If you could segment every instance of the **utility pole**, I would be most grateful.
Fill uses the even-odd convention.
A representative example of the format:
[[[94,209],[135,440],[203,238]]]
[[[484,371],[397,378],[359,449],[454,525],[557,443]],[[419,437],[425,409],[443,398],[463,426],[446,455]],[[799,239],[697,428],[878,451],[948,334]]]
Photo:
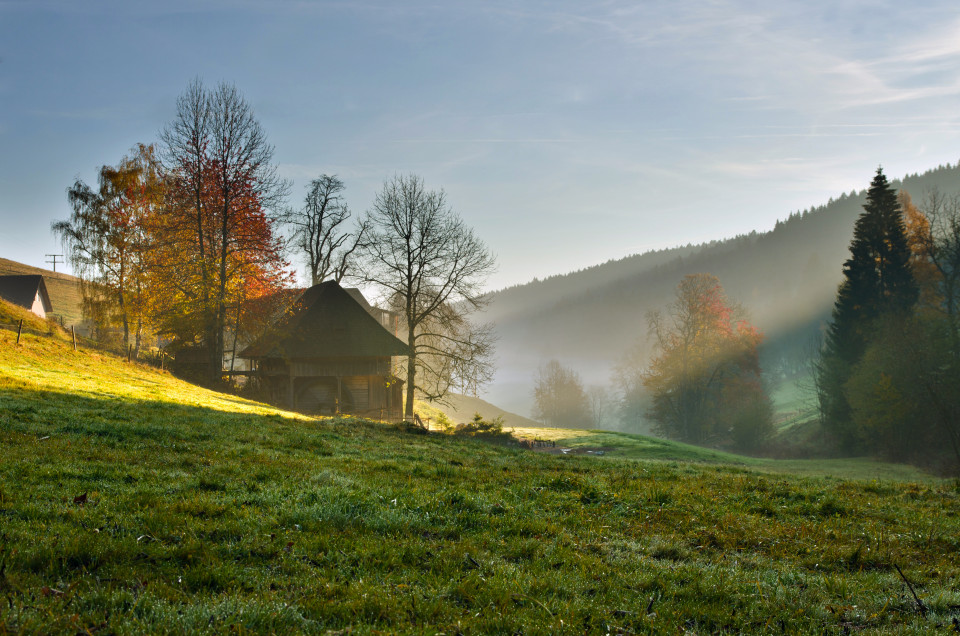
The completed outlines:
[[[44,254],[48,257],[52,257],[52,260],[44,261],[47,263],[52,263],[53,267],[53,272],[56,273],[56,266],[58,262],[57,258],[63,259],[63,254]],[[65,262],[61,259],[60,263],[62,264]]]

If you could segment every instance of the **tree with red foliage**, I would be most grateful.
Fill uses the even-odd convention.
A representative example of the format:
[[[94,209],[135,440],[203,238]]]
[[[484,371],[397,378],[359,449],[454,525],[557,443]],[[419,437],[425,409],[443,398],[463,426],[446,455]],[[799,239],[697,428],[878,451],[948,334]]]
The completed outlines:
[[[196,79],[178,99],[176,118],[162,131],[164,172],[167,190],[166,211],[155,230],[157,270],[165,272],[157,286],[158,296],[164,307],[161,326],[165,332],[206,348],[213,381],[221,376],[226,330],[238,331],[245,301],[278,289],[288,277],[282,243],[274,231],[277,210],[289,185],[278,177],[272,161],[273,151],[249,104],[234,86],[223,83],[209,91]]]
[[[741,448],[756,447],[771,430],[772,408],[763,386],[757,349],[763,338],[761,333],[746,321],[743,310],[737,305],[729,303],[717,278],[707,274],[687,275],[677,288],[677,296],[665,314],[653,311],[648,317],[650,332],[655,340],[656,354],[643,375],[643,384],[652,395],[652,404],[648,412],[660,434],[691,443],[733,443]]]

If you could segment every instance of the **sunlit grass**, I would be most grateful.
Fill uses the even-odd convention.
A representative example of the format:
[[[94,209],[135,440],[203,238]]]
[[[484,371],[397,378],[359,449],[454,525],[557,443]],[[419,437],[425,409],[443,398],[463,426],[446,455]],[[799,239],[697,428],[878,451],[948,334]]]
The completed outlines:
[[[547,455],[435,434],[411,435],[391,426],[348,419],[312,419],[187,385],[166,374],[90,351],[77,351],[56,338],[31,336],[16,348],[9,332],[0,332],[0,633],[231,633],[652,633],[842,633],[846,631],[917,633],[949,629],[960,610],[960,489],[952,482],[826,479],[767,473],[751,460],[682,460],[683,447],[646,438],[588,431],[536,432],[572,444],[621,447],[601,457]],[[924,604],[921,610],[895,568],[900,566]],[[658,461],[630,459],[646,451]]]

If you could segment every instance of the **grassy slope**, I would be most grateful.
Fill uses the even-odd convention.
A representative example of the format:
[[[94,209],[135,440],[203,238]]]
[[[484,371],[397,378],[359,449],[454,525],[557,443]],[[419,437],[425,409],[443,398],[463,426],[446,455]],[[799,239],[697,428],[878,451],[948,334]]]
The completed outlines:
[[[254,631],[464,633],[704,632],[839,632],[864,628],[919,633],[948,625],[960,611],[960,502],[955,484],[830,480],[763,474],[743,466],[551,456],[432,435],[402,434],[389,427],[356,421],[307,419],[240,399],[201,390],[154,371],[89,351],[75,352],[57,337],[27,335],[17,348],[12,332],[0,330],[0,631],[76,632],[108,626],[118,633]],[[923,615],[894,568],[902,567],[928,609]]]
[[[448,405],[434,405],[435,408],[446,414],[453,423],[462,423],[470,421],[476,413],[480,413],[486,420],[491,420],[497,417],[501,417],[506,427],[535,427],[539,424],[534,420],[502,409],[482,399],[470,396],[457,394],[452,394],[447,397]]]
[[[82,320],[82,298],[79,286],[79,279],[70,275],[34,267],[0,257],[0,275],[40,274],[44,276],[48,292],[50,296],[54,314],[63,315],[65,325],[80,324]]]

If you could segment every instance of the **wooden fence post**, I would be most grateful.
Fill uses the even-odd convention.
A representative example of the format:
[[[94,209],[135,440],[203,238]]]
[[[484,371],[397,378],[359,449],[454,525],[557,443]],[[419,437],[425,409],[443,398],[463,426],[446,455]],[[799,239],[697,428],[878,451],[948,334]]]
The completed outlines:
[[[23,319],[20,319],[18,327],[16,343],[18,345],[20,344],[21,334],[22,333]]]
[[[73,347],[74,351],[77,351],[77,343],[76,339],[75,326],[73,325],[72,324],[71,329],[73,343]]]

